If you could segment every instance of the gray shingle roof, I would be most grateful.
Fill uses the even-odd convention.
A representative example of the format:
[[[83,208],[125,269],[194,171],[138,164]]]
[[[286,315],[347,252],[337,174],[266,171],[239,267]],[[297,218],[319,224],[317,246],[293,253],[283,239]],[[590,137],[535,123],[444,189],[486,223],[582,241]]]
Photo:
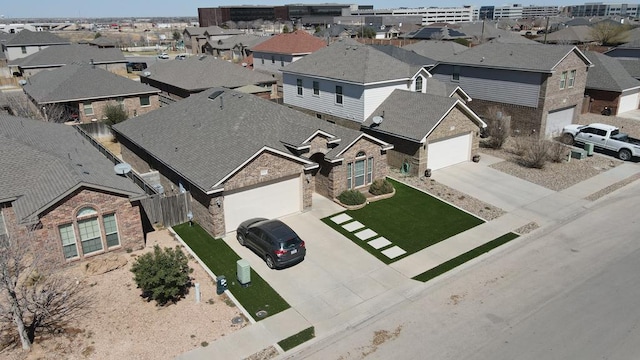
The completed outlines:
[[[16,34],[13,38],[6,42],[6,46],[24,46],[47,45],[70,44],[70,41],[61,38],[54,34],[47,32],[34,32],[25,29]]]
[[[219,87],[234,88],[251,84],[270,84],[276,82],[276,79],[267,74],[256,72],[214,57],[205,55],[191,56],[184,60],[175,60],[156,63],[146,70],[152,74],[148,78],[186,90],[191,91],[197,91],[214,87]]]
[[[411,50],[423,56],[439,61],[443,60],[451,56],[468,50],[469,48],[455,42],[448,41],[425,40],[427,41],[420,41],[409,45],[403,46],[404,49]]]
[[[238,45],[242,44],[242,46],[246,48],[250,48],[263,42],[270,38],[267,36],[261,36],[250,34],[243,34],[239,35],[235,35],[228,38],[217,40],[212,41],[208,41],[210,48],[224,50],[231,49]]]
[[[640,82],[632,77],[617,59],[606,55],[591,51],[584,53],[595,66],[590,68],[587,74],[587,80],[585,88],[609,91],[618,92],[635,88],[640,88]]]
[[[71,126],[4,115],[0,115],[0,165],[3,170],[0,174],[0,201],[13,201],[13,207],[19,222],[31,221],[71,191],[81,187],[86,187],[107,190],[133,198],[143,197],[145,193],[128,179],[115,174],[112,163],[87,141]]]
[[[210,190],[259,151],[266,147],[295,156],[284,143],[301,146],[308,138],[319,130],[329,133],[342,140],[324,156],[328,159],[333,159],[349,144],[360,136],[360,132],[318,120],[310,116],[252,95],[242,94],[232,90],[218,88],[208,90],[152,112],[138,117],[133,121],[126,121],[114,126],[114,130],[128,138],[154,157],[159,159],[196,186],[205,191]],[[217,91],[222,91],[215,99],[209,99],[210,95]]]
[[[341,39],[283,68],[283,73],[293,73],[327,78],[362,84],[384,81],[409,78],[415,74],[414,67],[408,64],[367,45],[362,44],[350,39]]]
[[[127,61],[119,48],[101,48],[85,44],[71,44],[69,45],[58,45],[48,47],[26,57],[14,60],[8,64],[12,66],[18,66],[22,68],[32,68],[58,66],[75,63],[83,63],[88,64],[93,58],[94,64],[115,63],[126,63]]]
[[[376,109],[370,117],[366,119],[363,125],[369,127],[373,130],[405,138],[419,143],[439,122],[453,107],[458,101],[457,99],[448,97],[402,90],[394,90],[390,96]],[[382,116],[384,113],[384,119],[380,125],[374,125],[372,120],[374,116]]]
[[[421,66],[433,65],[437,62],[434,59],[418,54],[414,51],[402,48],[392,45],[371,45],[376,49],[385,53],[391,56],[408,64],[415,66]]]
[[[89,99],[100,99],[157,93],[161,91],[152,87],[112,73],[106,70],[89,65],[71,64],[48,71],[42,71],[30,77],[24,88],[25,92],[40,104],[74,101]]]
[[[592,34],[593,27],[585,25],[581,25],[579,26],[573,26],[569,27],[550,33],[546,35],[546,40],[549,42],[561,42],[574,44],[581,43],[586,43],[594,41]],[[545,38],[544,34],[535,38],[539,41],[543,41]]]
[[[575,51],[588,65],[588,61],[578,49],[573,46],[568,45],[564,46],[558,45],[486,43],[485,44],[474,47],[466,51],[452,56],[442,61],[440,63],[477,67],[548,73],[553,71],[560,61],[564,59],[571,51]]]
[[[636,79],[640,79],[640,59],[620,59],[619,61],[621,64],[625,69],[632,77]]]

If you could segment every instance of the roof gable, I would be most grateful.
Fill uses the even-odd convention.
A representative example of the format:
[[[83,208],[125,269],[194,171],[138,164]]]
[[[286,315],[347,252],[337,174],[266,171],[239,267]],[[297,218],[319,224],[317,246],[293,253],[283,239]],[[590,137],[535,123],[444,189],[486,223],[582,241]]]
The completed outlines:
[[[250,49],[254,52],[260,52],[284,54],[297,55],[301,55],[310,54],[323,48],[327,45],[325,41],[310,34],[303,30],[298,30],[292,33],[285,33],[274,36]]]
[[[289,65],[282,69],[283,73],[292,73],[356,83],[363,84],[397,80],[410,79],[416,72],[415,67],[384,53],[370,46],[362,44],[350,39],[341,39],[328,46]]]
[[[590,51],[585,54],[594,65],[587,73],[587,80],[585,88],[609,91],[621,92],[632,89],[640,88],[640,82],[631,76],[618,59],[602,54]]]

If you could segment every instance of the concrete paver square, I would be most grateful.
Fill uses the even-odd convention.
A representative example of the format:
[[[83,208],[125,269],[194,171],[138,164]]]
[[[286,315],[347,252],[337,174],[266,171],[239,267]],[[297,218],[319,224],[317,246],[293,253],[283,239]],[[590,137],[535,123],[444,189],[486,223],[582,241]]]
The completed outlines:
[[[332,221],[337,224],[341,224],[352,219],[353,218],[345,213],[342,214],[338,215],[331,218],[329,219]]]
[[[354,221],[346,224],[341,226],[346,230],[350,232],[363,228],[364,226],[363,224],[357,221]]]
[[[389,258],[392,259],[402,255],[406,253],[406,251],[397,246],[394,246],[390,248],[381,252]]]
[[[384,237],[380,237],[378,238],[377,238],[368,242],[368,244],[374,248],[375,249],[379,249],[389,245],[391,242],[385,238]]]
[[[354,234],[356,235],[355,236],[359,238],[361,240],[365,240],[373,237],[377,235],[377,233],[370,229],[366,229]]]

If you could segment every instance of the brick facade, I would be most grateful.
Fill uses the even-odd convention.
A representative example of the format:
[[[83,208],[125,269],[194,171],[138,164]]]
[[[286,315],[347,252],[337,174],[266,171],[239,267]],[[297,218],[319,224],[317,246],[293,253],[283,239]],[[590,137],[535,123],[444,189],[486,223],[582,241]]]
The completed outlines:
[[[43,250],[50,255],[51,259],[61,264],[81,260],[112,251],[136,250],[141,249],[145,246],[144,234],[141,220],[139,203],[131,203],[127,197],[101,191],[86,189],[77,190],[60,201],[46,212],[42,214],[37,228],[31,237],[36,241],[36,248]],[[89,207],[95,210],[99,221],[103,250],[83,256],[81,247],[76,215],[81,208]],[[74,231],[79,257],[65,261],[62,249],[62,244],[58,227],[67,224],[74,224]],[[102,221],[102,215],[115,214],[120,245],[111,248],[107,248],[104,225]],[[18,225],[12,206],[2,209],[9,235],[27,239],[27,226]]]
[[[584,94],[588,96],[589,102],[583,110],[582,113],[592,113],[601,114],[603,110],[607,107],[611,109],[611,114],[613,115],[617,114],[621,93],[591,89],[587,89]]]
[[[122,98],[124,108],[128,114],[129,118],[145,114],[160,107],[159,95],[155,94],[149,94],[149,105],[145,106],[140,105],[140,96],[126,97]],[[78,109],[79,119],[82,123],[90,122],[94,119],[101,121],[104,116],[104,110],[107,105],[117,105],[117,98],[112,98],[110,99],[92,100],[91,102],[93,110],[93,115],[85,115],[83,106],[83,102],[79,102],[75,105]]]

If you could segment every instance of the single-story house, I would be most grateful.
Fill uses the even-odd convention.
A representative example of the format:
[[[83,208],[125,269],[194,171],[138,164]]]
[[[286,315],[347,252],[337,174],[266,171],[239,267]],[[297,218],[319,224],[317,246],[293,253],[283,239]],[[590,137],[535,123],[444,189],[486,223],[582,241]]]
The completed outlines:
[[[617,58],[612,57],[596,52],[588,51],[585,54],[594,65],[589,71],[587,75],[587,81],[585,87],[585,94],[589,99],[589,105],[585,112],[595,113],[609,115],[618,115],[622,113],[638,109],[640,105],[640,81],[632,77]]]

